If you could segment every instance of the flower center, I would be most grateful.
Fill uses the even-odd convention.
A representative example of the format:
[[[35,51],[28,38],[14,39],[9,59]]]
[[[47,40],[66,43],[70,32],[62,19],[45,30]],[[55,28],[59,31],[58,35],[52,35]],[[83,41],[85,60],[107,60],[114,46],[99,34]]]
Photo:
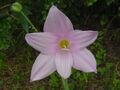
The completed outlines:
[[[69,48],[70,44],[70,41],[66,39],[61,39],[63,40],[60,40],[59,44],[60,48]]]

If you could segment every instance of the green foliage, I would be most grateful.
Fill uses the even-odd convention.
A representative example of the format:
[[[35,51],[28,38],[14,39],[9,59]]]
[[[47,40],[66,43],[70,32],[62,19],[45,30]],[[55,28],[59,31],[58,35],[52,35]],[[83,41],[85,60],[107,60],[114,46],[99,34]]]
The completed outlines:
[[[100,24],[103,26],[107,24],[108,20],[108,18],[107,17],[103,15],[102,17],[101,15],[101,19]]]
[[[86,6],[91,6],[96,2],[98,1],[96,0],[85,0],[84,2]]]
[[[5,67],[5,63],[4,62],[5,58],[5,54],[1,52],[0,53],[0,71],[2,71]]]
[[[107,5],[109,5],[115,2],[115,0],[105,0]]]
[[[49,83],[52,89],[53,90],[57,90],[55,89],[59,87],[59,81],[63,81],[61,80],[57,77],[55,73],[51,75],[50,78]]]
[[[8,48],[9,48],[11,38],[10,35],[10,31],[11,27],[10,22],[11,22],[11,18],[5,18],[7,19],[0,20],[0,50],[4,49],[4,50]]]

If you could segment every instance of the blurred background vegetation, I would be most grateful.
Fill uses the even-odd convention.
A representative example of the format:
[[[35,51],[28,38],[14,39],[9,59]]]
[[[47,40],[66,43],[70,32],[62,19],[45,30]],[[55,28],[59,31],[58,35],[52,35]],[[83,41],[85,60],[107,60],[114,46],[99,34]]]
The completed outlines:
[[[84,73],[73,69],[72,75],[69,79],[69,85],[71,89],[72,90],[120,90],[120,0],[35,0],[1,0],[0,3],[0,90],[63,90],[61,83],[61,79],[57,73],[53,73],[52,75],[45,79],[31,83],[29,81],[30,73],[32,65],[33,64],[36,57],[39,53],[32,48],[26,44],[24,37],[27,32],[33,32],[32,28],[24,18],[23,16],[18,13],[11,11],[11,4],[17,1],[23,5],[23,11],[30,19],[38,30],[42,32],[44,23],[50,7],[53,5],[55,5],[70,18],[74,26],[74,28],[84,30],[95,30],[99,31],[99,36],[97,40],[94,44],[89,47],[92,51],[96,57],[97,61],[97,66],[98,72],[97,74],[91,73]]]

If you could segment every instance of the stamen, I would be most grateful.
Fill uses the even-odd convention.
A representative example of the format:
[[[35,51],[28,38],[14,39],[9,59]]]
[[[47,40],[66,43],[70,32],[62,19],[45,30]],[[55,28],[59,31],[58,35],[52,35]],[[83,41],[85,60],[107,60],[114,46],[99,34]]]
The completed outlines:
[[[63,40],[60,40],[59,44],[60,48],[69,48],[70,44],[69,40],[65,39],[61,39]]]

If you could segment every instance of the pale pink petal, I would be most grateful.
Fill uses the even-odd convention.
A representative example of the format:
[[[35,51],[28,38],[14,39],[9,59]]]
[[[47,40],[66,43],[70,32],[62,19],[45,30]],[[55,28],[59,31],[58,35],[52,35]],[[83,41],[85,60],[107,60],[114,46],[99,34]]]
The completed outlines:
[[[25,38],[28,44],[37,50],[42,52],[43,53],[50,53],[48,54],[53,53],[55,52],[57,46],[56,41],[56,37],[55,36],[48,32],[43,32],[45,33],[32,33],[26,34]]]
[[[92,53],[88,50],[86,49],[82,49],[82,50],[75,53],[73,53],[73,67],[79,70],[86,72],[96,72],[96,62],[95,58]]]
[[[46,21],[44,25],[44,31],[47,32],[61,33],[64,32],[62,33],[67,32],[68,32],[73,30],[73,26],[71,22],[66,15],[64,15],[61,11],[56,8],[58,7],[52,6],[49,11]]]
[[[72,40],[72,44],[73,44],[71,48],[74,49],[78,49],[76,50],[83,48],[84,48],[88,46],[93,43],[96,39],[98,35],[98,32],[96,31],[80,31],[76,30],[71,33]]]
[[[71,69],[73,64],[72,56],[71,53],[67,52],[68,51],[64,51],[60,53],[58,53],[56,54],[56,58],[55,59],[57,71],[61,76],[62,77],[65,79],[69,77],[71,73]]]
[[[52,73],[56,70],[55,61],[53,60],[55,60],[54,56],[50,56],[42,54],[40,54],[37,58],[34,64],[33,65],[31,73],[31,81],[41,80],[42,79],[46,77]]]

